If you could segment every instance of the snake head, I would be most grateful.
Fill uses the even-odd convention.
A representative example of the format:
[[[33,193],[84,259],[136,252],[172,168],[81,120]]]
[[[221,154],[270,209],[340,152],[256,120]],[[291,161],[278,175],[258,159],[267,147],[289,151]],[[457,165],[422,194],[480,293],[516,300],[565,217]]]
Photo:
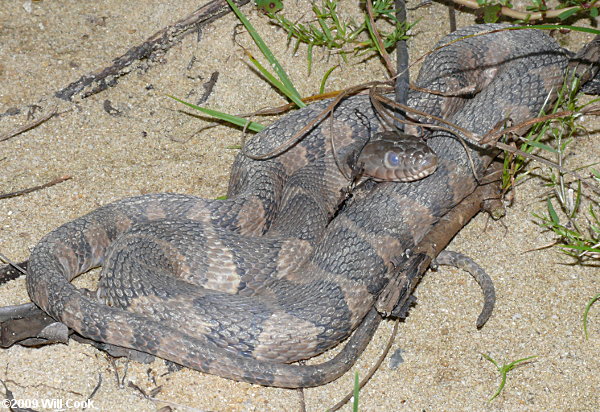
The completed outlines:
[[[419,180],[431,174],[436,170],[438,163],[437,156],[424,140],[412,135],[388,131],[378,134],[377,138],[367,143],[358,157],[357,164],[361,166],[363,175],[377,181],[409,182]]]

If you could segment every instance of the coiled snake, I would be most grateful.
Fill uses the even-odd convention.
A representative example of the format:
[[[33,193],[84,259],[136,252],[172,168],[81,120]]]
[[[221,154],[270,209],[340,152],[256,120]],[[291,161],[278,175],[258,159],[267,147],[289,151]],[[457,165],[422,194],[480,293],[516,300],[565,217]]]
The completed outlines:
[[[331,363],[309,366],[287,364],[320,354],[349,336],[358,327],[360,333],[367,333],[374,303],[389,280],[394,262],[401,262],[403,252],[419,243],[438,219],[473,191],[490,158],[491,151],[467,142],[472,162],[467,158],[466,149],[449,131],[434,131],[427,141],[438,157],[436,172],[421,181],[402,183],[379,183],[370,193],[337,212],[348,184],[346,167],[372,136],[386,131],[365,95],[346,98],[335,110],[333,123],[322,122],[289,150],[273,158],[259,161],[240,154],[233,167],[227,200],[214,201],[178,194],[147,195],[114,202],[64,225],[44,237],[31,253],[27,283],[30,298],[49,314],[88,338],[149,353],[195,369],[238,380],[283,387],[315,386],[330,381],[350,366]],[[567,59],[556,43],[540,30],[500,31],[459,41],[428,56],[416,84],[443,94],[411,93],[408,105],[446,119],[481,136],[507,118],[516,123],[537,114],[546,99],[560,84]],[[246,153],[265,154],[283,144],[321,111],[328,103],[318,103],[292,113],[263,131],[246,145]],[[102,264],[102,273],[97,297],[77,289],[69,282],[79,274]],[[498,29],[500,24],[468,27],[442,39],[441,45],[474,33]],[[474,86],[472,95],[452,96],[452,92]],[[333,140],[337,158],[331,153]]]

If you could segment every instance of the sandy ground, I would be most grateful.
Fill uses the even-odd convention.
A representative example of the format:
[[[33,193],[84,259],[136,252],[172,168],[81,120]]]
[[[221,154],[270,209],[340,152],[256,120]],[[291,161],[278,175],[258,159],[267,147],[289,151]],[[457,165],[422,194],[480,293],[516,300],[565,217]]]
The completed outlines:
[[[474,326],[482,301],[478,287],[467,274],[447,268],[429,274],[417,289],[418,303],[401,327],[391,351],[401,348],[404,361],[395,371],[384,364],[361,394],[361,410],[598,410],[600,406],[600,316],[596,307],[590,314],[590,340],[583,340],[581,317],[586,301],[600,291],[599,268],[567,265],[571,261],[555,249],[526,252],[550,243],[553,237],[533,223],[532,212],[544,213],[545,180],[531,177],[518,187],[517,201],[500,223],[481,215],[464,228],[449,248],[469,253],[494,278],[498,296],[495,314],[481,331]],[[202,86],[216,70],[221,74],[206,105],[233,113],[245,113],[284,102],[247,66],[240,48],[232,40],[237,21],[231,14],[204,30],[200,41],[192,34],[146,71],[138,70],[121,79],[117,87],[65,107],[71,110],[28,132],[0,144],[0,193],[37,185],[63,175],[73,175],[68,182],[24,196],[0,201],[0,252],[17,261],[26,259],[34,244],[48,231],[101,205],[120,198],[152,192],[181,192],[211,198],[225,194],[229,170],[240,135],[223,126],[203,130],[209,123],[182,113],[182,107],[164,96],[168,93],[195,101],[204,91]],[[132,6],[123,1],[81,2],[76,0],[34,1],[29,12],[24,1],[0,2],[0,114],[14,107],[25,108],[87,73],[105,65],[158,30],[200,7],[198,1],[148,0]],[[149,365],[110,359],[103,353],[79,342],[35,349],[16,347],[0,351],[0,377],[17,398],[40,410],[55,410],[40,406],[43,400],[62,400],[65,409],[88,398],[101,376],[103,381],[88,410],[155,410],[167,404],[178,410],[299,410],[298,392],[234,382],[186,369],[170,373],[161,359]],[[269,25],[248,6],[245,11],[283,63],[303,96],[316,93],[323,73],[340,60],[316,51],[313,73],[308,77],[304,46],[295,56],[286,46],[285,34]],[[363,357],[349,373],[330,385],[305,391],[308,410],[325,410],[351,389],[354,371],[364,375],[384,346],[393,324],[385,322]],[[411,46],[412,60],[448,31],[445,7],[435,4],[418,11],[419,22]],[[385,78],[380,62],[373,59],[366,63],[354,60],[333,72],[328,85],[329,90]],[[572,148],[569,167],[598,161],[597,124],[587,120],[591,134],[582,136]],[[494,402],[487,402],[501,380],[493,365],[480,356],[485,352],[501,363],[535,355],[537,359],[510,372],[505,390]],[[21,279],[0,287],[0,305],[26,303],[25,281]],[[25,115],[0,116],[0,134],[25,122]],[[573,50],[591,36],[571,36],[562,40]],[[147,392],[160,386],[155,402],[144,398],[131,382]],[[308,10],[308,1],[287,0],[287,7]],[[120,113],[114,117],[104,110],[105,100]],[[471,15],[460,15],[460,26],[474,22]],[[249,47],[251,42],[244,33],[237,39]],[[548,176],[543,167],[535,172]]]

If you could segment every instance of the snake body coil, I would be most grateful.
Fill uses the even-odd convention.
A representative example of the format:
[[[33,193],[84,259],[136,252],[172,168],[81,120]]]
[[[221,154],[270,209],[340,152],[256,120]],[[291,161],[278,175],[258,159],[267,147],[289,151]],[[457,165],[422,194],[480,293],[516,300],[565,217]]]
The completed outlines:
[[[381,183],[367,196],[352,203],[333,218],[348,183],[332,155],[329,139],[334,139],[338,159],[352,158],[367,143],[370,134],[385,132],[366,95],[347,98],[335,110],[333,128],[327,121],[311,130],[298,144],[276,158],[259,161],[240,155],[233,166],[228,201],[212,201],[184,195],[161,194],[136,197],[112,203],[64,225],[44,237],[31,254],[27,284],[31,299],[52,316],[88,338],[153,354],[191,368],[237,380],[284,387],[316,386],[332,380],[351,366],[337,363],[309,366],[286,364],[322,353],[348,337],[367,318],[374,316],[373,305],[388,282],[393,263],[401,261],[403,252],[419,243],[438,219],[476,188],[474,173],[480,175],[490,161],[489,152],[468,142],[472,165],[464,147],[451,133],[436,130],[427,141],[438,157],[436,173],[423,180],[407,183]],[[533,30],[497,32],[469,38],[440,49],[426,59],[417,83],[421,87],[442,92],[446,96],[412,92],[408,105],[447,119],[481,136],[509,117],[515,124],[538,113],[548,95],[559,86],[567,60],[559,46],[544,33]],[[248,153],[267,153],[283,144],[322,110],[327,103],[319,103],[297,111],[268,127],[245,147]],[[69,281],[81,273],[101,264],[102,270],[98,295],[95,299],[75,288]],[[503,27],[495,24],[466,28],[441,40],[444,44],[464,36]],[[474,85],[472,96],[447,96]]]

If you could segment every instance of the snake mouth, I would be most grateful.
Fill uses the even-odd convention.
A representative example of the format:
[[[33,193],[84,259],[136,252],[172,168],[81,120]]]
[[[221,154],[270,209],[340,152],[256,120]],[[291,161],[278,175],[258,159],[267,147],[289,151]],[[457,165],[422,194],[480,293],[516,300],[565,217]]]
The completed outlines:
[[[438,164],[437,156],[433,154],[429,155],[421,156],[409,165],[405,165],[401,168],[389,168],[379,176],[381,181],[408,182],[418,181],[432,174],[437,170]]]
[[[433,158],[427,166],[420,165],[409,168],[391,168],[381,167],[371,170],[366,175],[376,182],[393,182],[404,183],[418,181],[432,174],[436,171],[438,166],[437,159]]]
[[[432,174],[436,171],[438,166],[437,161],[437,159],[433,159],[432,164],[420,169],[420,171],[410,176],[406,176],[404,179],[400,179],[401,182],[410,182],[420,180]]]

